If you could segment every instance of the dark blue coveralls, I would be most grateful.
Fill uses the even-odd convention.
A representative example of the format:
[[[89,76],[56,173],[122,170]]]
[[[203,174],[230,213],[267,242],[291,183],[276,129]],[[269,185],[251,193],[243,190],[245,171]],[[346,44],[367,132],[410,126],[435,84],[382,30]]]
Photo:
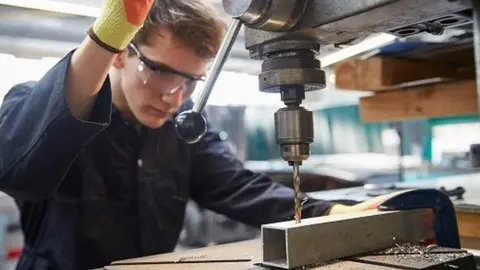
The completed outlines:
[[[201,142],[190,146],[177,138],[172,120],[157,130],[143,127],[139,130],[125,122],[120,114],[112,109],[110,85],[107,79],[98,96],[89,121],[78,120],[70,112],[64,96],[66,73],[71,56],[70,52],[38,82],[28,82],[14,86],[6,96],[0,110],[0,190],[10,195],[17,201],[21,214],[21,223],[25,238],[25,248],[18,265],[18,269],[88,269],[104,266],[115,260],[169,252],[174,249],[182,227],[187,200],[191,198],[202,206],[258,228],[263,223],[283,221],[293,217],[293,190],[273,182],[268,178],[245,169],[215,132],[209,131]],[[310,199],[303,206],[303,216],[308,217],[322,215],[332,203]]]

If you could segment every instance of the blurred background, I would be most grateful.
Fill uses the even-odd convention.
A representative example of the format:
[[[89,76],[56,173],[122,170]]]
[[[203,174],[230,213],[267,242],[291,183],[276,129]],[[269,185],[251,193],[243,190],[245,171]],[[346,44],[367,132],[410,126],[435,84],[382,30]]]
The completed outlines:
[[[468,156],[469,146],[477,141],[473,135],[480,133],[477,116],[468,116],[395,122],[364,123],[359,119],[358,98],[369,93],[335,88],[335,76],[332,69],[334,63],[355,54],[368,54],[395,40],[390,35],[383,35],[374,40],[366,41],[356,47],[356,52],[347,52],[325,48],[321,50],[320,57],[327,73],[327,86],[325,90],[308,93],[303,106],[315,112],[315,141],[312,145],[312,157],[302,167],[302,189],[307,192],[358,186],[368,183],[386,183],[400,181],[427,181],[428,179],[471,172]],[[85,36],[85,31],[95,19],[101,0],[14,1],[0,0],[0,101],[14,84],[30,80],[37,80],[65,54],[76,46]],[[242,30],[224,70],[220,75],[206,110],[209,117],[209,124],[221,132],[221,138],[228,142],[233,150],[249,169],[270,175],[276,181],[291,186],[291,169],[284,161],[279,159],[279,148],[275,141],[273,114],[283,104],[278,94],[269,94],[258,91],[258,76],[261,67],[260,62],[250,59],[243,42]],[[178,248],[185,249],[248,239],[259,236],[257,230],[210,212],[191,202],[188,207],[184,230]],[[22,238],[15,206],[10,198],[3,194],[0,200],[0,241],[2,260],[0,269],[8,269],[13,267],[22,249]],[[211,1],[223,12],[220,0]]]

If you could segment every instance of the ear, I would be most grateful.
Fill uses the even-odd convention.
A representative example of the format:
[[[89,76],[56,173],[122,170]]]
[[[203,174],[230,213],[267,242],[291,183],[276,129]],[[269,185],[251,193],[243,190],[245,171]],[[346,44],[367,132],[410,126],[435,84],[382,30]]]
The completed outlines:
[[[122,69],[125,65],[125,61],[128,56],[128,52],[125,52],[125,51],[116,55],[113,63],[113,67],[117,69]]]

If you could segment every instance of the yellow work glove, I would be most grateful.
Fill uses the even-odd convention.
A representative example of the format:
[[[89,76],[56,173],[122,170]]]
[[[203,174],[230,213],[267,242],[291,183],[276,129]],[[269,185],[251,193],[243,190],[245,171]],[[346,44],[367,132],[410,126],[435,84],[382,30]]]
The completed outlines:
[[[93,26],[89,29],[88,34],[94,41],[107,50],[116,53],[123,51],[128,45],[142,26],[153,4],[154,0],[104,0],[101,7],[101,11]]]
[[[377,209],[378,206],[389,199],[405,192],[409,191],[411,190],[401,190],[403,191],[399,191],[384,195],[376,197],[366,201],[356,204],[352,206],[348,206],[340,204],[337,204],[333,205],[328,213],[328,215],[342,214],[347,213],[364,211]]]

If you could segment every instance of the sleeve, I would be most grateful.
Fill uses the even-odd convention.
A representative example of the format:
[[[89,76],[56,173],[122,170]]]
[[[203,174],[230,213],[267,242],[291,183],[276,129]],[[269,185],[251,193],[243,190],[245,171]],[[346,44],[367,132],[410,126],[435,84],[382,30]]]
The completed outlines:
[[[266,176],[245,169],[242,162],[238,160],[230,150],[227,144],[222,141],[216,132],[209,130],[202,141],[197,144],[193,155],[193,173],[192,198],[201,205],[215,211],[252,226],[257,227],[263,224],[294,219],[294,194],[293,189],[273,181]],[[328,211],[333,204],[329,202],[308,198],[303,205],[302,217],[312,217],[322,215]],[[307,196],[302,193],[303,199]]]
[[[14,86],[7,94],[0,108],[0,190],[17,199],[26,200],[41,200],[49,197],[57,188],[81,149],[98,134],[109,125],[111,112],[111,94],[108,78],[98,95],[89,121],[79,120],[72,115],[65,98],[66,76],[72,53],[71,51],[51,69],[37,82],[28,82]]]

